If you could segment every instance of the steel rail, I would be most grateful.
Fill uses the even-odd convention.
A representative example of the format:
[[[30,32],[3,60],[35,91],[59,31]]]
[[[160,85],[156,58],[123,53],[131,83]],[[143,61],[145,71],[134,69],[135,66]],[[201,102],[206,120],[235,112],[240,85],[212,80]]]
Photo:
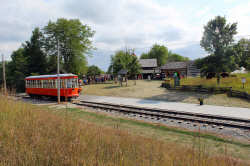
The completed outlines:
[[[74,103],[76,104],[94,108],[97,108],[107,110],[111,110],[124,113],[130,113],[148,116],[155,117],[158,119],[163,118],[167,118],[179,120],[195,122],[208,124],[215,125],[231,127],[235,128],[246,129],[250,130],[250,119],[244,119],[228,117],[224,116],[220,116],[208,114],[204,114],[185,112],[180,112],[178,111],[161,109],[151,108],[140,107],[128,105],[124,105],[109,103],[92,102],[88,101],[80,100],[81,101]]]

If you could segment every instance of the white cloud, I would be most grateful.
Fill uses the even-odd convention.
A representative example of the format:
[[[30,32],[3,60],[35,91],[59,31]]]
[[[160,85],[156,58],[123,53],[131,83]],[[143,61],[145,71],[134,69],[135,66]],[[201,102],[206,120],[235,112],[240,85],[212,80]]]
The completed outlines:
[[[246,37],[250,35],[250,16],[250,2],[242,4],[241,4],[234,7],[229,10],[228,11],[228,19],[231,23],[236,22],[238,23],[237,27],[238,35],[244,37]]]
[[[92,29],[96,31],[94,38],[94,44],[99,50],[97,57],[100,57],[101,52],[105,52],[105,56],[120,48],[128,47],[135,48],[141,52],[150,48],[155,43],[163,44],[167,46],[172,50],[178,50],[186,56],[196,57],[200,55],[199,44],[202,35],[203,27],[208,21],[224,11],[214,12],[213,6],[206,5],[198,7],[186,7],[186,3],[181,2],[177,5],[166,1],[160,3],[154,0],[73,0],[69,1],[63,0],[9,0],[0,6],[0,13],[2,17],[0,19],[0,51],[4,49],[4,53],[9,54],[20,46],[22,42],[30,38],[32,30],[37,26],[42,27],[46,25],[49,20],[55,21],[59,17],[70,18],[79,18],[85,24],[90,25]],[[239,35],[243,35],[250,34],[250,29],[249,14],[250,2],[240,4],[232,7],[224,6],[226,12],[224,14],[231,23],[237,21]],[[195,48],[197,51],[197,55],[195,55]],[[188,48],[193,51],[188,52]],[[226,1],[235,1],[233,0],[223,0]]]

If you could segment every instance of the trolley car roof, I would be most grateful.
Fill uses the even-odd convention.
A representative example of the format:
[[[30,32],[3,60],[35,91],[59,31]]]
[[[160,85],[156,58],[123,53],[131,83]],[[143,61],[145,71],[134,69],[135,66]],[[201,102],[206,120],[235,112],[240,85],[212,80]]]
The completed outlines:
[[[24,79],[33,79],[48,78],[53,78],[58,77],[57,73],[56,75],[45,75],[33,76],[29,76]],[[73,77],[78,75],[70,74],[59,74],[59,77]]]

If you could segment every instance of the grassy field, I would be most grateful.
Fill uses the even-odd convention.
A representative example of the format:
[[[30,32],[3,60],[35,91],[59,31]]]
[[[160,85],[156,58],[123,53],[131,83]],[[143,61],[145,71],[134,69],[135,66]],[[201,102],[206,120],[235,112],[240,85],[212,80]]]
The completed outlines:
[[[58,110],[54,108],[36,107],[16,101],[9,100],[5,97],[0,96],[0,165],[84,165],[88,166],[92,165],[111,166],[119,165],[140,166],[144,166],[193,165],[191,166],[214,165],[222,166],[231,165],[247,165],[250,150],[249,145],[230,141],[206,134],[195,134],[191,132],[183,131],[126,119],[108,117],[108,116],[83,111],[78,109]],[[241,157],[244,161],[238,159]]]
[[[181,79],[181,85],[200,85],[216,87],[232,87],[233,90],[236,90],[248,92],[250,95],[250,73],[246,74],[237,74],[237,77],[230,77],[222,78],[220,84],[221,85],[217,85],[217,80],[216,78],[210,79],[202,78],[196,77],[198,78],[193,78]],[[243,88],[241,81],[241,78],[244,77],[246,78],[246,81],[244,89]],[[173,80],[172,83],[173,85]]]
[[[92,95],[108,96],[127,97],[138,98],[158,100],[169,101],[181,102],[192,103],[199,103],[197,98],[201,97],[205,97],[204,104],[215,105],[230,106],[241,107],[245,107],[250,108],[250,102],[246,100],[242,99],[229,97],[225,94],[219,94],[215,95],[209,94],[205,94],[193,92],[170,91],[164,88],[160,88],[162,81],[156,81],[138,80],[135,86],[133,81],[129,81],[127,86],[120,87],[119,84],[102,84],[88,85],[83,87],[82,93]]]

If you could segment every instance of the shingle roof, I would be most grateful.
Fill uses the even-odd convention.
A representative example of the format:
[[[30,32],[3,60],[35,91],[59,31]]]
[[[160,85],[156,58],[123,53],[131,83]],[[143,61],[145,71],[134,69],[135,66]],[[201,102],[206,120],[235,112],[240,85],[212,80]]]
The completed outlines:
[[[140,59],[139,62],[142,68],[143,67],[157,67],[157,59]]]
[[[187,68],[187,62],[171,62],[167,63],[165,65],[161,66],[161,69],[178,69]]]

